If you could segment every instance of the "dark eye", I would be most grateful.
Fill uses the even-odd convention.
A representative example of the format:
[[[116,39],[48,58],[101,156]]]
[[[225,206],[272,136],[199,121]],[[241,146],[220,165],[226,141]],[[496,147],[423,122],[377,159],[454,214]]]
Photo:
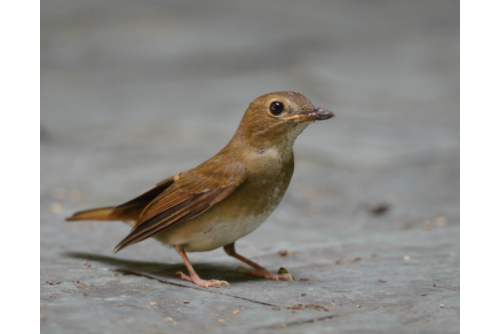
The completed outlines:
[[[283,112],[284,108],[284,107],[283,103],[276,101],[274,102],[272,102],[269,108],[271,113],[274,115],[279,115]]]

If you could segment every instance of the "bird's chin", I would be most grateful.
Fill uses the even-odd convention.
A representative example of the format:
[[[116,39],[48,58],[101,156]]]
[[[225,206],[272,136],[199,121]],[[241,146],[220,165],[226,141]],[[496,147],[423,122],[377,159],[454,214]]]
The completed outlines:
[[[284,119],[288,121],[305,122],[311,122],[330,119],[330,118],[334,117],[334,114],[330,111],[320,108],[315,108],[305,113],[297,114],[286,118]]]

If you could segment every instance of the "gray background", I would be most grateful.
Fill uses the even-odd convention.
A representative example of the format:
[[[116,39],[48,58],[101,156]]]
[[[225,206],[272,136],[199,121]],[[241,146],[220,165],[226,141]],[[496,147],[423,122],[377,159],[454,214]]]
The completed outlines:
[[[42,333],[216,333],[229,332],[346,333],[459,332],[459,4],[455,1],[228,1],[52,1],[41,2],[41,235],[40,312]],[[150,239],[113,255],[110,251],[130,230],[124,223],[64,223],[62,219],[77,210],[122,203],[170,175],[193,167],[214,155],[229,141],[249,103],[261,94],[284,90],[299,91],[315,104],[334,111],[335,119],[309,126],[295,144],[296,168],[292,183],[281,205],[259,229],[237,242],[237,250],[274,272],[283,266],[296,276],[293,283],[252,278],[234,269],[241,264],[220,250],[188,254],[201,277],[229,280],[233,287],[202,289],[173,275],[179,270],[187,271],[177,253]],[[383,203],[390,209],[379,216],[370,211]],[[307,307],[310,303],[327,309]],[[289,309],[302,303],[300,310]]]

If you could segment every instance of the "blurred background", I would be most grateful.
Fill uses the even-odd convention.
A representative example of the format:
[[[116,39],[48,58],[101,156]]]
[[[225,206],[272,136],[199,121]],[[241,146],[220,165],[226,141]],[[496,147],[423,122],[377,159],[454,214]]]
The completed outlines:
[[[295,143],[296,169],[290,188],[279,208],[259,229],[237,243],[238,250],[251,257],[277,251],[357,243],[382,247],[411,231],[440,231],[435,242],[450,251],[459,252],[459,1],[240,1],[146,1],[45,0],[41,4],[41,273],[64,271],[62,251],[78,251],[110,255],[109,250],[128,233],[129,227],[121,223],[62,224],[62,219],[77,210],[123,203],[166,177],[195,166],[213,156],[229,141],[250,101],[271,91],[298,91],[317,105],[333,111],[337,118],[309,126]],[[149,239],[115,255],[119,258],[179,263],[178,254]],[[192,255],[194,262],[226,258],[222,250]],[[421,245],[432,237],[420,234],[408,239]]]

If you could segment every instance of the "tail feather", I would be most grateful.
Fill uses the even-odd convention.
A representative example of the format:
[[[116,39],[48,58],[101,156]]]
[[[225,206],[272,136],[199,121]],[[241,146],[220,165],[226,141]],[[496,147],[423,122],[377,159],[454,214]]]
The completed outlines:
[[[116,207],[102,207],[104,208],[99,208],[81,211],[74,213],[73,216],[66,218],[66,221],[78,221],[82,220],[91,221],[98,221],[117,220],[114,209]]]
[[[173,184],[173,176],[159,183],[154,187],[145,192],[139,196],[121,205],[117,206],[105,207],[87,210],[76,212],[73,216],[66,218],[66,221],[79,221],[83,220],[92,221],[112,221],[116,220],[129,221],[137,221],[139,218],[143,210],[150,202],[171,185]]]

